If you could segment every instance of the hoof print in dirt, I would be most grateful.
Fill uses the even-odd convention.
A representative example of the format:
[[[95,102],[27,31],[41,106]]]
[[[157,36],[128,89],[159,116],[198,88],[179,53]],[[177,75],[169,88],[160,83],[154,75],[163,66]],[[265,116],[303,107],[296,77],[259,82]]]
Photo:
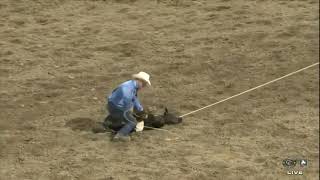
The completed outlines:
[[[97,122],[96,122],[93,120],[89,118],[83,118],[79,117],[81,118],[75,118],[68,121],[65,126],[70,127],[72,130],[77,131],[75,130],[84,131],[92,131],[93,128],[97,126]]]
[[[107,130],[104,126],[102,122],[99,122],[95,123],[95,124],[92,128],[92,132],[95,133],[103,133],[107,132]]]

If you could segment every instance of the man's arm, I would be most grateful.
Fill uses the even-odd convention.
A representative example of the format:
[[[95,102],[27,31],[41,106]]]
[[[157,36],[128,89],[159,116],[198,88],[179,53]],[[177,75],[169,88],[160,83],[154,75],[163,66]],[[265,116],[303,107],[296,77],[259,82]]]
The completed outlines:
[[[133,101],[134,105],[134,109],[139,112],[143,111],[144,110],[141,104],[140,103],[139,98],[138,100],[137,96],[134,96]]]

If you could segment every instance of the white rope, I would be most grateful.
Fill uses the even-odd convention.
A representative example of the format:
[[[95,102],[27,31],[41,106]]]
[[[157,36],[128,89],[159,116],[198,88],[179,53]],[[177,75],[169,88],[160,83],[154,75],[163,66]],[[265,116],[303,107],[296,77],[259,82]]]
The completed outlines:
[[[167,132],[171,134],[176,136],[177,137],[181,138],[182,140],[182,137],[176,133],[174,133],[169,130],[158,128],[156,128],[148,126],[144,126],[145,128],[149,128],[150,129],[162,131]]]
[[[184,117],[186,116],[197,112],[210,107],[218,104],[231,99],[241,95],[252,91],[267,85],[280,80],[287,77],[295,74],[317,65],[320,63],[318,62],[316,63],[315,63],[306,67],[293,72],[278,78],[270,81],[258,86],[245,91],[240,93],[227,98],[214,103],[203,107],[199,109],[195,110],[180,116],[180,117]]]

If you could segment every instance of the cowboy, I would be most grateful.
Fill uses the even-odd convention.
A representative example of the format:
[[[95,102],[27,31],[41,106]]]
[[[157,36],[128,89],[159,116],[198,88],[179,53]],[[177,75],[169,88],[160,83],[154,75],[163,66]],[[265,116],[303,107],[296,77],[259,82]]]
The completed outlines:
[[[144,72],[140,72],[132,75],[132,80],[127,81],[119,85],[111,94],[108,98],[108,108],[109,114],[113,120],[115,120],[123,124],[123,125],[113,138],[114,141],[130,141],[130,137],[129,135],[136,127],[138,123],[136,119],[133,115],[132,108],[136,112],[143,112],[143,108],[139,100],[137,95],[138,91],[139,91],[147,86],[151,86],[150,75]]]

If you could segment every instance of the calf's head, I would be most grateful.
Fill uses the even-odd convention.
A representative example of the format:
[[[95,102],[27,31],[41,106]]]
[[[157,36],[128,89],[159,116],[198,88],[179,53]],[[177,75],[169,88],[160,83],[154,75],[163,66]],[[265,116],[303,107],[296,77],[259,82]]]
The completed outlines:
[[[163,115],[163,118],[165,122],[165,124],[177,124],[182,122],[182,117],[180,117],[173,113],[170,113],[166,107],[165,110],[165,111]]]
[[[166,124],[177,124],[182,122],[182,118],[178,116],[174,113],[169,112],[167,108],[165,108],[165,110],[163,114],[161,115],[155,115],[151,113],[141,112],[143,115],[135,114],[137,121],[144,121],[144,126],[145,124],[146,129],[148,129],[148,127],[160,128],[164,126]]]

